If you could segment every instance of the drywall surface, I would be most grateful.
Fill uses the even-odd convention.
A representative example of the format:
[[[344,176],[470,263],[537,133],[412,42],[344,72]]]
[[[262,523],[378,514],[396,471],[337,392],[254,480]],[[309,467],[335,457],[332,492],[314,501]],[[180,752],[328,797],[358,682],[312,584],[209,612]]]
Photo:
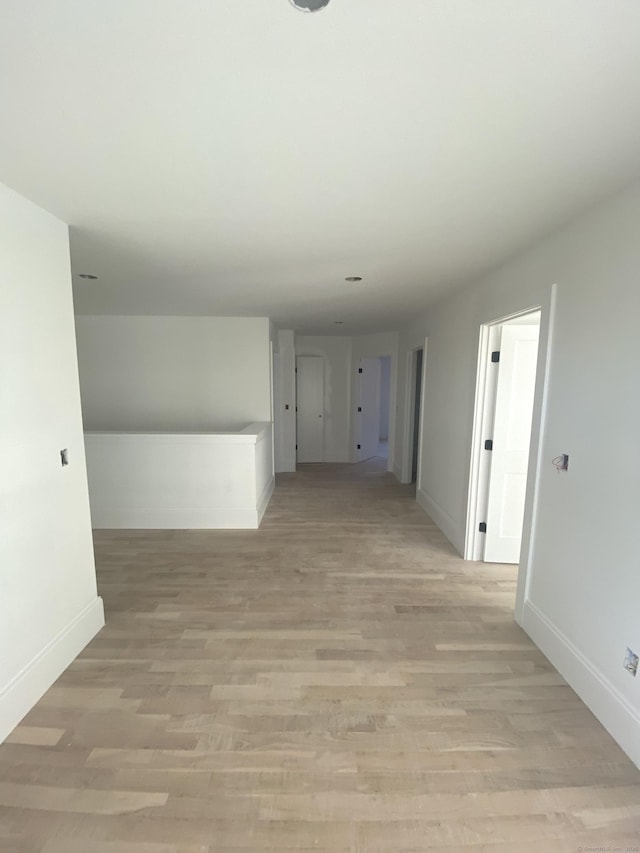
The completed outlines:
[[[381,383],[380,406],[380,425],[379,436],[381,440],[388,440],[389,436],[390,406],[391,356],[381,356]]]
[[[0,552],[0,741],[6,736],[104,623],[101,600],[97,597],[77,373],[67,226],[0,184],[0,284],[0,514],[2,518]],[[61,467],[60,449],[68,449],[69,466]]]
[[[324,462],[350,462],[350,447],[351,363],[352,341],[350,337],[330,336],[295,336],[295,356],[321,356],[324,360]]]
[[[422,501],[459,551],[463,550],[479,333],[479,325],[542,304],[541,349],[550,354],[541,445],[541,464],[534,513],[527,587],[520,583],[520,622],[636,762],[640,764],[640,678],[633,679],[622,667],[626,646],[640,650],[640,573],[638,569],[637,520],[640,516],[640,466],[638,368],[640,364],[640,339],[636,330],[640,304],[640,242],[636,234],[640,213],[640,184],[636,184],[535,247],[441,303],[402,332],[400,360],[404,366],[407,351],[428,337],[421,471]],[[550,460],[562,452],[570,455],[569,471],[558,475]],[[401,381],[400,414],[405,416],[404,386]],[[550,328],[550,309],[555,291],[555,319]]]
[[[91,509],[94,527],[113,529],[257,528],[273,491],[272,436],[271,423],[255,423],[236,433],[200,434],[89,432],[85,437]]]
[[[250,422],[271,421],[270,356],[270,323],[266,318],[103,316],[77,316],[76,325],[83,414],[85,430],[197,430],[207,431],[240,429]]]
[[[296,468],[296,412],[295,408],[296,394],[295,375],[296,357],[294,333],[290,330],[280,330],[277,335],[277,351],[274,358],[274,415],[275,471],[280,472],[294,472]]]

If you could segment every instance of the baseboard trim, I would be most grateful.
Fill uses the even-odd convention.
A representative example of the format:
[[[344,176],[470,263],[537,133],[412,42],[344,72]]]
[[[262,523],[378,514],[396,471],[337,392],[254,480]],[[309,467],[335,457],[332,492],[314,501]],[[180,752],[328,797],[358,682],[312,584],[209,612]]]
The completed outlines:
[[[272,476],[266,485],[258,501],[257,514],[257,527],[261,524],[263,517],[274,491],[275,485],[275,477]]]
[[[416,500],[421,507],[431,518],[443,533],[459,554],[462,555],[463,550],[464,536],[454,519],[444,510],[428,495],[419,487],[416,492]]]
[[[150,508],[123,509],[98,507],[94,504],[91,508],[93,529],[256,529],[258,525],[258,509],[220,509],[216,508],[204,509],[192,509],[170,508],[162,509]]]
[[[521,626],[634,763],[640,768],[640,715],[620,692],[599,669],[595,667],[565,635],[530,601],[525,601]]]
[[[0,743],[4,740],[104,625],[104,611],[102,599],[97,597],[88,605],[15,676],[0,692]]]

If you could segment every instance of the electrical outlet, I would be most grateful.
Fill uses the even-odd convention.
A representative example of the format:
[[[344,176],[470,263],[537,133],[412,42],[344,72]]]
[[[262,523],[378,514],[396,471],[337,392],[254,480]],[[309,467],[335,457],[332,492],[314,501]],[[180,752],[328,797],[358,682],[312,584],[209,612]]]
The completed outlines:
[[[630,648],[627,648],[625,656],[624,665],[625,669],[633,676],[635,677],[637,673],[639,661],[638,655],[633,652]]]

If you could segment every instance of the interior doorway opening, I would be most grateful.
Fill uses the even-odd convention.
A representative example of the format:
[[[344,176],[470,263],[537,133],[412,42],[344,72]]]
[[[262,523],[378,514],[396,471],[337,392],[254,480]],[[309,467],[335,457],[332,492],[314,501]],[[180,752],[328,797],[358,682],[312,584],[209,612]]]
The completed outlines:
[[[387,460],[389,455],[388,449],[389,445],[390,413],[391,360],[391,356],[380,356],[381,368],[380,393],[380,406],[378,444],[378,451],[376,455]]]
[[[404,456],[403,460],[401,482],[415,484],[417,491],[420,487],[420,465],[422,438],[422,424],[424,404],[424,387],[426,340],[425,345],[410,350],[407,354],[405,427],[404,440]]]
[[[527,483],[529,477],[531,438],[537,377],[541,311],[537,309],[483,326],[481,335],[472,458],[472,465],[465,559],[512,564],[519,564],[522,545]]]
[[[415,351],[415,357],[414,385],[413,392],[414,396],[413,415],[412,455],[411,460],[411,484],[417,483],[419,463],[419,458],[421,427],[422,391],[424,352],[423,348],[420,348]]]
[[[390,415],[391,356],[362,357],[358,364],[357,423],[357,462],[374,457],[388,458]]]

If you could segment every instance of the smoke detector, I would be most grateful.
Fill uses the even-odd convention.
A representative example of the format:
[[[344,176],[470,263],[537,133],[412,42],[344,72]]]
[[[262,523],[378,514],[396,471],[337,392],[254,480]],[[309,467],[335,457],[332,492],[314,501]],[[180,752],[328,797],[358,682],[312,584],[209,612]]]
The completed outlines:
[[[305,12],[316,12],[324,8],[329,4],[330,0],[289,0],[296,9]]]

